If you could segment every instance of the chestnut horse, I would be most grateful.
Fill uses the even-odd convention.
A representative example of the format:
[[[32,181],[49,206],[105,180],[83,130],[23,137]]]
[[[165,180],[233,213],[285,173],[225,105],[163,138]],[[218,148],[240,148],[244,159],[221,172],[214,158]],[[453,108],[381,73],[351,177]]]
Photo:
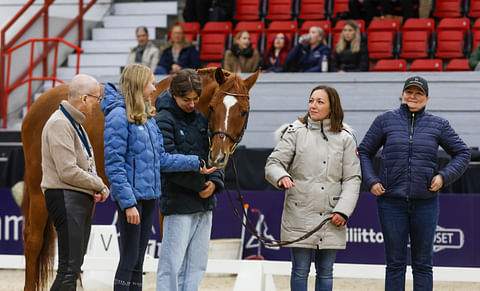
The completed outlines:
[[[42,175],[41,166],[41,135],[44,124],[57,108],[61,100],[67,99],[69,84],[65,83],[49,90],[40,96],[32,105],[22,124],[22,139],[25,159],[24,195],[22,200],[24,250],[25,262],[25,283],[24,290],[32,291],[44,289],[53,269],[55,232],[53,224],[48,218],[44,196],[41,191],[40,184]],[[234,149],[242,137],[248,115],[249,107],[248,93],[255,83],[259,74],[259,70],[244,80],[236,75],[218,68],[207,68],[198,70],[203,82],[203,88],[197,108],[201,112],[209,117],[212,135],[209,156],[209,165],[224,168],[227,164],[229,155]],[[103,136],[104,122],[104,117],[98,104],[91,115],[84,121],[83,125],[89,136],[96,160],[97,172],[107,184],[104,168]],[[156,92],[151,104],[154,104],[157,97],[170,86],[171,78],[169,77],[156,84]],[[103,96],[103,84],[101,90]]]

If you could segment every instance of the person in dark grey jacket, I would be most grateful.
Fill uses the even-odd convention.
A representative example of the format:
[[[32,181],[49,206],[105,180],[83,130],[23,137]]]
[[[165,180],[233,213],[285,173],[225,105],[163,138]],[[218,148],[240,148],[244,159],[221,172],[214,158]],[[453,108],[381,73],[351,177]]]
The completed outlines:
[[[212,212],[216,206],[216,198],[214,194],[220,192],[223,188],[223,171],[216,171],[207,176],[193,171],[180,173],[168,173],[162,174],[162,195],[160,199],[160,213],[164,215],[162,244],[160,250],[157,278],[157,290],[196,290],[206,270],[212,221]],[[163,135],[165,150],[170,153],[197,155],[206,161],[209,148],[208,137],[208,118],[194,108],[199,99],[202,88],[202,80],[194,69],[182,69],[173,76],[170,89],[157,98],[156,104],[157,114],[156,121]]]
[[[443,186],[451,183],[460,177],[466,169],[470,160],[470,152],[467,146],[452,128],[447,120],[431,114],[424,109],[429,98],[428,82],[418,75],[407,79],[403,88],[402,103],[399,109],[388,111],[376,117],[359,147],[359,151],[364,182],[377,199],[378,212],[384,237],[387,265],[386,269],[385,290],[405,290],[405,274],[407,258],[407,244],[410,243],[414,290],[433,290],[432,272],[433,242],[439,214],[438,190]],[[438,169],[437,154],[439,144],[453,158],[444,169]],[[372,160],[378,149],[383,146],[380,172],[377,176],[373,169]]]

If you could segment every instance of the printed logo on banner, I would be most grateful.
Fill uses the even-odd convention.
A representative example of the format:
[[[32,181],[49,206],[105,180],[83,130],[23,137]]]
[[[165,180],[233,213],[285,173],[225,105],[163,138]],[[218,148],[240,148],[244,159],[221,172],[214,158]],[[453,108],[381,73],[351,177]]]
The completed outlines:
[[[446,249],[460,249],[464,246],[465,238],[464,232],[459,228],[445,228],[437,225],[437,226],[434,238],[434,252],[439,252]],[[347,243],[364,243],[373,244],[378,243],[380,244],[384,242],[383,233],[381,232],[377,232],[372,228],[351,227],[353,228],[347,228]],[[407,245],[410,247],[410,244]]]
[[[465,239],[464,233],[462,229],[456,228],[445,228],[437,225],[436,231],[434,239],[434,252],[438,252],[447,249],[460,249],[463,247]]]

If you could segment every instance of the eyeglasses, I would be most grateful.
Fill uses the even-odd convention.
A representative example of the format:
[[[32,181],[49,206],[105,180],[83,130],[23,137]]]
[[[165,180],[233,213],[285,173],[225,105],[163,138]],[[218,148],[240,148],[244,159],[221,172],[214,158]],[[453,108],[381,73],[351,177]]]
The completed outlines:
[[[283,37],[275,37],[274,40],[282,40],[282,41],[286,39]]]
[[[89,94],[84,94],[89,97],[95,98],[98,100],[95,102],[100,103],[101,103],[103,99],[103,96],[97,96]]]

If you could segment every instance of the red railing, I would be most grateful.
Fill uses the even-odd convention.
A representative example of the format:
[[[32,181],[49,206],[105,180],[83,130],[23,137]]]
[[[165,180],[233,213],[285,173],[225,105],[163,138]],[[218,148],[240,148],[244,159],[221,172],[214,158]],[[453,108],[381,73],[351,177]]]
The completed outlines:
[[[6,51],[5,53],[8,57],[6,81],[4,98],[3,109],[3,128],[6,128],[7,123],[7,119],[8,97],[11,91],[28,82],[27,110],[30,108],[32,95],[32,81],[45,81],[52,80],[52,87],[54,87],[56,81],[62,83],[64,82],[56,77],[57,60],[58,54],[58,44],[61,42],[71,47],[77,51],[76,75],[79,73],[80,54],[84,51],[81,48],[70,43],[61,38],[33,38],[35,39],[30,39]],[[54,42],[55,52],[54,50],[53,67],[52,76],[33,77],[33,70],[35,42],[43,42],[45,48],[47,42]],[[30,55],[30,65],[28,69],[28,79],[18,82],[10,87],[9,88],[10,78],[10,74],[12,54],[14,51],[30,43],[31,44]]]
[[[7,108],[2,107],[9,101],[5,101],[6,97],[6,87],[10,85],[6,83],[5,62],[6,52],[12,48],[15,44],[30,28],[43,14],[43,38],[48,38],[49,17],[48,10],[55,0],[44,0],[44,3],[42,7],[7,44],[5,36],[6,32],[36,0],[29,0],[11,20],[1,29],[0,44],[0,112],[2,115],[5,124],[7,117]],[[78,48],[80,43],[83,38],[83,16],[98,0],[92,0],[84,7],[83,0],[79,0],[78,3],[79,13],[59,34],[56,38],[64,38],[67,33],[76,25],[78,25]],[[43,76],[47,76],[48,56],[51,50],[59,44],[48,44],[48,42],[44,42],[43,53],[31,62],[30,66],[14,81],[12,87],[18,87],[17,84],[24,81],[24,80],[30,73],[31,68],[34,69],[43,61]]]

